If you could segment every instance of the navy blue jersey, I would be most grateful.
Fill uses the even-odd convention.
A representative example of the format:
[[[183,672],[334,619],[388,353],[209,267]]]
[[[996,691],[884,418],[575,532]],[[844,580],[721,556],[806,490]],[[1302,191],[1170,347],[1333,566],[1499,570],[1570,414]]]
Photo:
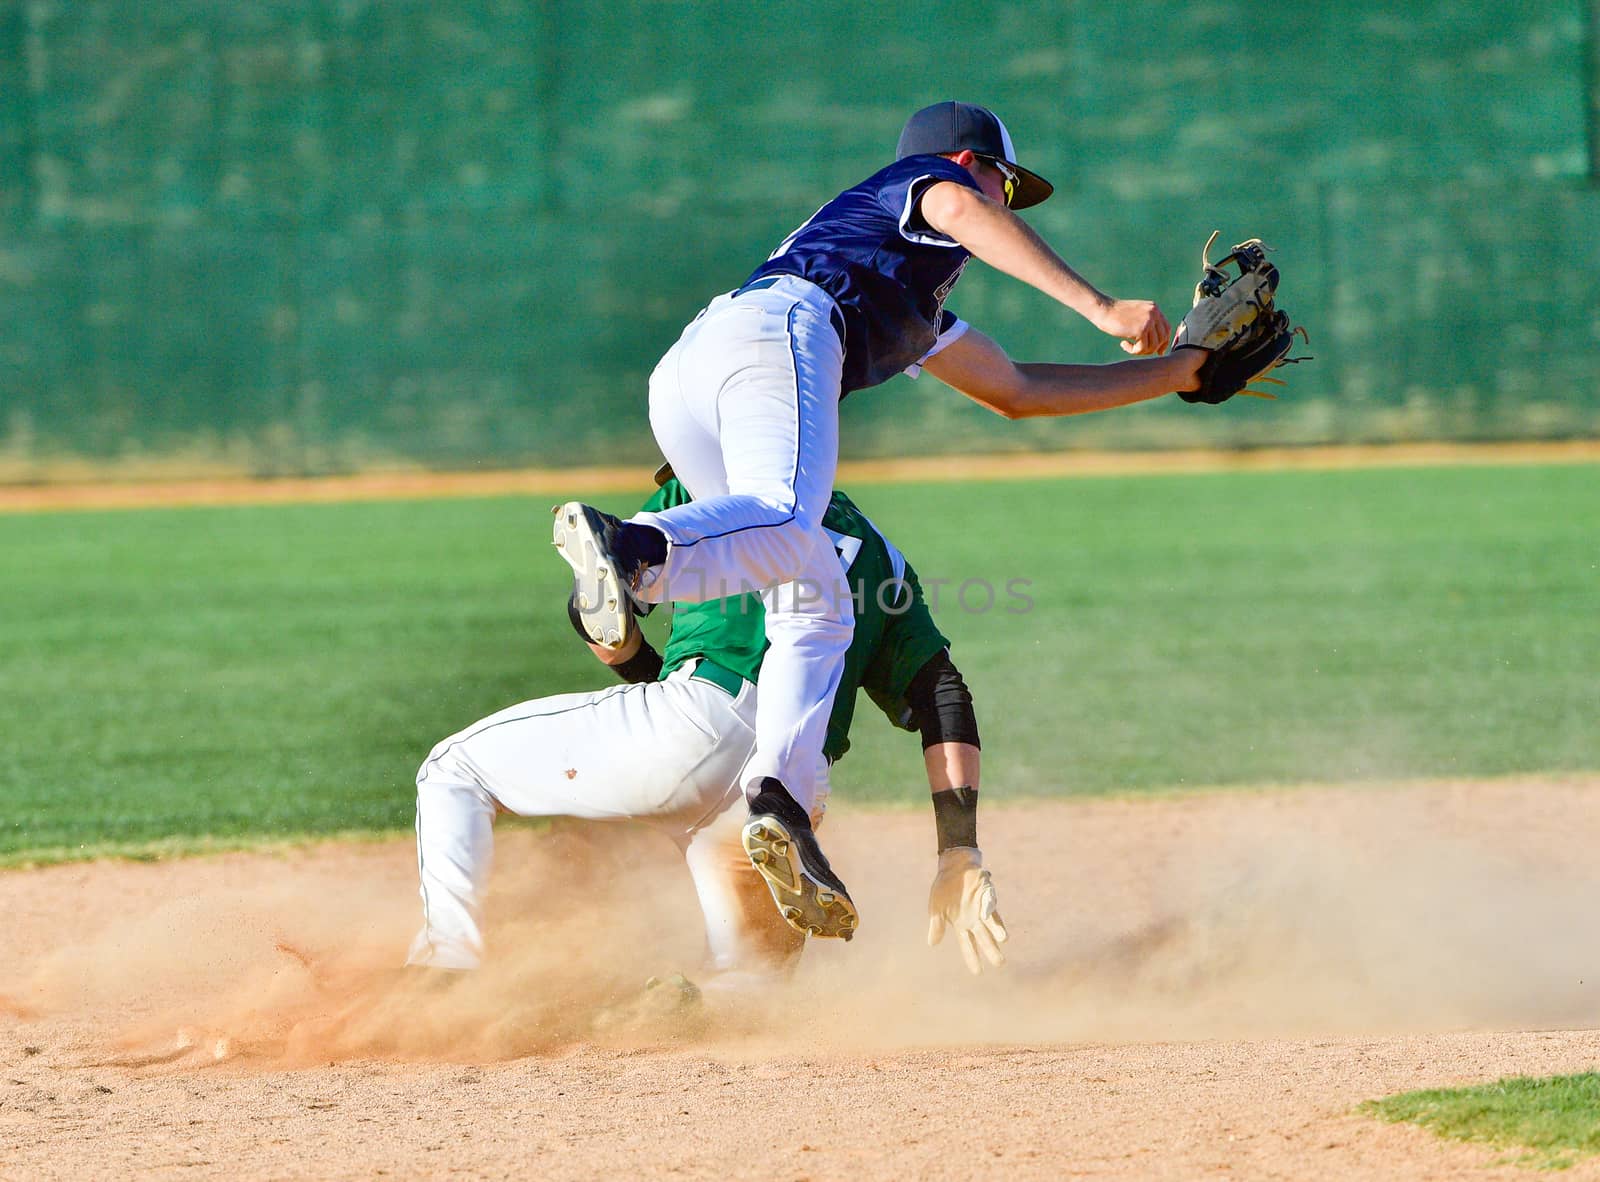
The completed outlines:
[[[801,276],[827,291],[840,307],[846,327],[844,371],[841,394],[878,384],[916,364],[955,321],[942,307],[971,253],[921,220],[919,202],[924,190],[941,180],[979,189],[968,170],[940,156],[919,155],[900,160],[832,199],[781,244],[746,282],[778,273]]]

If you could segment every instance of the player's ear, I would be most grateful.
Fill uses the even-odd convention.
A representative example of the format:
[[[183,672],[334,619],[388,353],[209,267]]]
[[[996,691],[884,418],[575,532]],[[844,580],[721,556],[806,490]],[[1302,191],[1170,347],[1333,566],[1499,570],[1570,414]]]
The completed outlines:
[[[977,159],[976,154],[969,149],[963,149],[957,152],[946,154],[946,158],[964,168],[970,168]]]

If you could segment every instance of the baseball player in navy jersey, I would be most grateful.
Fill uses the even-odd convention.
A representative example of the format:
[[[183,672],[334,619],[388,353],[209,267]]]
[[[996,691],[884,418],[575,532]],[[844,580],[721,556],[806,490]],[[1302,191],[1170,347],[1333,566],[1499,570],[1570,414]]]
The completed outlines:
[[[834,553],[821,526],[837,466],[839,399],[900,373],[929,372],[981,404],[1009,418],[1064,415],[1114,408],[1197,387],[1203,349],[1166,350],[1171,328],[1153,301],[1111,299],[1074,271],[1014,212],[1046,200],[1053,186],[1019,163],[1010,134],[996,115],[981,107],[947,101],[914,113],[901,133],[895,162],[829,201],[784,240],[738,289],[713,299],[663,357],[650,378],[649,417],[657,441],[694,501],[620,521],[574,501],[566,506],[556,529],[571,534],[562,552],[575,570],[587,635],[600,646],[622,647],[634,632],[634,612],[664,600],[705,600],[752,588],[764,588],[769,652],[761,668],[755,751],[743,774],[750,815],[745,844],[755,858],[763,831],[799,852],[804,892],[842,900],[839,918],[855,923],[854,904],[823,854],[807,820],[817,790],[814,771],[854,620],[849,596],[832,592]],[[999,345],[945,309],[945,302],[972,256],[1035,287],[1115,337],[1135,359],[1102,365],[1015,363]],[[821,934],[842,935],[849,928],[830,923]]]
[[[676,608],[665,653],[659,656],[636,629],[622,648],[590,647],[629,684],[521,703],[475,723],[435,746],[418,773],[416,826],[424,921],[408,955],[410,965],[439,970],[476,969],[483,955],[481,916],[497,810],[520,815],[642,820],[666,833],[682,849],[702,907],[715,989],[774,981],[791,970],[805,940],[794,931],[854,933],[854,918],[823,892],[804,891],[797,853],[774,834],[756,835],[759,876],[743,846],[742,771],[753,750],[759,673],[767,647],[761,600],[751,595]],[[969,969],[1004,962],[998,944],[1007,937],[976,839],[979,739],[972,699],[924,602],[916,572],[842,493],[834,493],[821,521],[835,565],[860,607],[827,727],[809,820],[821,820],[828,792],[827,766],[847,751],[858,687],[865,690],[899,727],[920,731],[936,823],[938,862],[929,899],[931,944],[952,926]],[[682,484],[668,478],[646,508],[661,511],[690,502]],[[575,601],[568,606],[580,635],[589,638]]]

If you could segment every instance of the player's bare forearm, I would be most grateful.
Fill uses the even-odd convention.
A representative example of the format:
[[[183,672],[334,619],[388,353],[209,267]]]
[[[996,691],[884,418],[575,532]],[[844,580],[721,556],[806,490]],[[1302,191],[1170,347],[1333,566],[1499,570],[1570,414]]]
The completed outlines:
[[[1170,341],[1170,326],[1154,302],[1139,300],[1116,300],[1102,292],[1065,262],[1029,225],[1009,209],[981,193],[953,182],[934,184],[921,199],[920,210],[926,223],[959,243],[980,260],[1032,286],[1081,315],[1099,330],[1124,339],[1123,349],[1129,353],[1151,355],[1165,351]]]
[[[981,749],[973,744],[954,742],[943,742],[927,747],[924,751],[925,764],[930,793],[951,790],[960,787],[979,789]]]
[[[621,648],[614,649],[605,647],[586,641],[591,652],[603,663],[609,666],[618,666],[626,663],[639,653],[643,640],[642,635],[636,628],[630,635]]]
[[[968,393],[977,400],[1009,418],[1056,417],[1118,408],[1192,388],[1200,357],[1190,351],[1174,355],[1096,365],[1025,363],[1016,366],[1023,379],[997,404]]]
[[[1000,346],[982,333],[971,329],[923,365],[928,372],[980,404],[1007,418],[1056,417],[1117,408],[1198,387],[1197,372],[1206,355],[1199,349],[1181,349],[1163,356],[1097,365],[1013,362]]]

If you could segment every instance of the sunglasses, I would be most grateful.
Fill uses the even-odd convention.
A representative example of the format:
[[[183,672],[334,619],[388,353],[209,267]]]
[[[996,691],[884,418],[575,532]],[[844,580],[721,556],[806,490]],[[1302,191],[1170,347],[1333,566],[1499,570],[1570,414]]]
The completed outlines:
[[[996,169],[1004,179],[1004,189],[1005,205],[1009,208],[1012,204],[1020,179],[1020,175],[1008,162],[992,156],[980,156],[984,160]]]

